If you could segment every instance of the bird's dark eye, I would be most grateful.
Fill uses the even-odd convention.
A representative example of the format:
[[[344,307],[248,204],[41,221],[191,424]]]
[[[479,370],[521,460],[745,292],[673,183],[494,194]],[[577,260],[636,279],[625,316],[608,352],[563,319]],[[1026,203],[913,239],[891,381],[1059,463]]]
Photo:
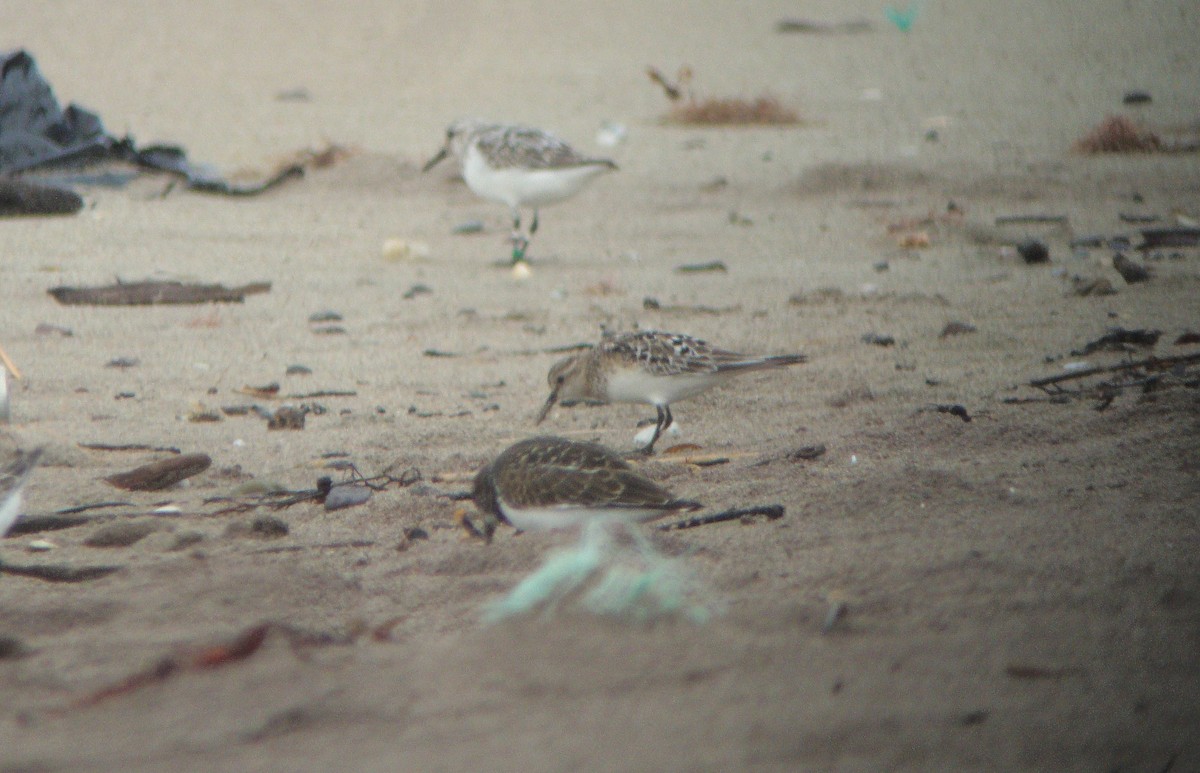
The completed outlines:
[[[560,374],[556,378],[556,383],[560,385],[562,385],[565,381],[565,375]]]

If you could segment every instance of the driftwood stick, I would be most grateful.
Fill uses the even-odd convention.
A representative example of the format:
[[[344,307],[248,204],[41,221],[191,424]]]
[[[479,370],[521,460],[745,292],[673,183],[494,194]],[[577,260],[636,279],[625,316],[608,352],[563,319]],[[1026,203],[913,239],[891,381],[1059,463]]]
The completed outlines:
[[[661,531],[667,531],[685,529],[760,515],[765,516],[769,520],[775,520],[782,517],[785,513],[785,508],[781,505],[762,505],[747,508],[733,509],[709,515],[694,517],[661,525],[656,528]]]
[[[1166,370],[1176,365],[1196,362],[1200,362],[1200,352],[1183,355],[1164,357],[1151,357],[1140,360],[1121,363],[1112,366],[1094,367],[1072,372],[1031,380],[1029,386],[1045,390],[1047,386],[1052,386],[1065,381],[1076,380],[1104,373],[1113,373],[1142,368],[1153,368],[1157,370]]]
[[[21,372],[5,351],[1,345],[0,348],[0,362],[2,362],[4,367],[11,373],[16,380],[21,380],[22,376]]]
[[[174,281],[145,281],[147,282],[121,283],[104,287],[56,287],[46,291],[62,305],[99,305],[104,306],[123,305],[192,304],[216,302],[243,302],[246,295],[269,292],[271,286],[269,282],[259,282],[231,288],[215,284],[186,284]]]

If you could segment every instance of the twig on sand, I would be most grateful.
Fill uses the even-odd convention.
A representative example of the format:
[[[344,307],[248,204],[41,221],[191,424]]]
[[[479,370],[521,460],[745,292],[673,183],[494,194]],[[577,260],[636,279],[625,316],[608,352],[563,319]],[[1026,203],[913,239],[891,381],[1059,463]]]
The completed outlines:
[[[694,517],[661,525],[656,528],[660,531],[666,531],[686,529],[734,520],[742,520],[748,523],[754,516],[765,516],[767,520],[777,520],[785,514],[785,509],[783,505],[761,505],[747,508],[732,509],[713,514]]]

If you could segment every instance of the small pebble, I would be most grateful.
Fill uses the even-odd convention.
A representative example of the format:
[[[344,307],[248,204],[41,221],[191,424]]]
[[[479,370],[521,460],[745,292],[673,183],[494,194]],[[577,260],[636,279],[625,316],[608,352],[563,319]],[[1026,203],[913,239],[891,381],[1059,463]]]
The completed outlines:
[[[34,539],[26,546],[28,551],[33,552],[44,552],[52,550],[58,547],[57,544],[45,539]]]
[[[1016,250],[1026,264],[1038,264],[1050,262],[1050,256],[1048,247],[1041,241],[1034,239],[1029,239],[1021,242],[1016,245]]]
[[[84,540],[83,544],[90,547],[101,548],[128,547],[143,539],[158,528],[156,524],[146,521],[136,522],[117,523],[99,528]]]
[[[452,235],[464,235],[480,233],[484,231],[484,223],[479,220],[471,220],[455,225],[451,230]]]
[[[286,536],[290,532],[287,524],[274,516],[265,515],[259,516],[248,522],[242,521],[230,523],[225,531],[225,535],[231,537],[245,537],[261,539],[274,539]]]
[[[294,364],[288,366],[284,374],[289,376],[293,375],[312,375],[312,369],[304,365],[298,364]]]
[[[896,342],[894,336],[871,332],[863,335],[860,339],[865,343],[885,347],[893,346]]]
[[[332,489],[325,498],[324,507],[326,511],[334,511],[362,505],[368,501],[372,495],[371,489],[365,486],[339,486]]]
[[[308,319],[309,323],[317,323],[336,322],[343,321],[343,316],[338,312],[331,310],[326,310],[310,314]]]

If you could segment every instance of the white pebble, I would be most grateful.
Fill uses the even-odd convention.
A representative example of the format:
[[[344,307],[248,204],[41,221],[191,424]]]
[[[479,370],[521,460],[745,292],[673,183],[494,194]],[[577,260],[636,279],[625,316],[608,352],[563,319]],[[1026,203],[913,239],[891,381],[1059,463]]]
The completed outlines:
[[[650,443],[655,431],[655,425],[648,425],[636,433],[633,440],[634,447],[639,449],[644,448]],[[682,433],[677,420],[673,420],[671,425],[662,433],[662,437],[669,435],[676,437],[680,436]]]
[[[31,552],[44,552],[52,550],[58,547],[55,543],[45,539],[36,539],[28,543],[27,550]]]
[[[397,238],[389,238],[384,241],[382,248],[382,255],[386,260],[395,261],[422,260],[429,258],[432,253],[430,245],[420,241],[413,241]]]

